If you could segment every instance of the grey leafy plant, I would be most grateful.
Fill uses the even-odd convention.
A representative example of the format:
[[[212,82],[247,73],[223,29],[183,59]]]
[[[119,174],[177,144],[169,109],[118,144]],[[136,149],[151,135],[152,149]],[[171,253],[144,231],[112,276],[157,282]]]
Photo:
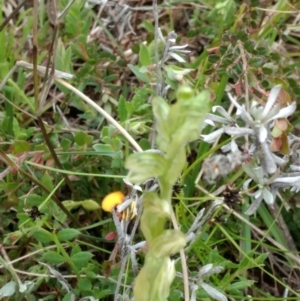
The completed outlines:
[[[163,97],[165,96],[167,92],[171,85],[166,85],[165,73],[172,73],[177,80],[181,80],[183,76],[191,71],[193,69],[183,68],[177,68],[176,70],[170,66],[165,65],[169,59],[172,58],[180,63],[184,63],[185,59],[182,56],[182,54],[187,54],[191,52],[185,48],[189,47],[187,44],[183,45],[176,45],[177,34],[172,30],[165,38],[163,35],[160,28],[158,26],[157,31],[157,35],[158,39],[157,43],[156,62],[157,60],[156,71],[156,88],[157,94]],[[158,57],[158,52],[162,47],[162,52],[160,60]]]
[[[170,32],[166,38],[164,38],[160,28],[158,28],[158,35],[160,40],[164,45],[164,49],[161,61],[162,65],[163,64],[167,61],[169,57],[171,57],[177,61],[181,63],[185,63],[185,59],[177,53],[187,54],[191,52],[185,48],[189,47],[188,46],[187,44],[183,45],[175,45],[176,43],[177,35],[174,31]]]
[[[197,214],[193,222],[193,223],[186,234],[186,240],[189,244],[188,248],[192,245],[201,232],[204,224],[206,224],[208,220],[212,217],[213,214],[217,209],[223,202],[223,200],[216,200],[214,201],[213,201],[208,209],[202,208]],[[205,211],[205,216],[204,214]]]
[[[243,183],[243,187],[248,196],[252,197],[253,201],[249,208],[244,212],[248,215],[255,213],[263,199],[267,205],[271,205],[274,203],[275,195],[271,192],[270,185],[272,181],[266,177],[261,166],[256,166],[250,163],[243,164],[243,168],[246,173],[250,178]],[[249,185],[252,181],[256,183],[257,187],[256,191],[252,193],[249,191]]]
[[[196,296],[196,293],[199,288],[203,288],[207,293],[207,294],[215,300],[222,301],[226,301],[228,300],[226,296],[221,292],[209,284],[205,282],[204,282],[203,278],[209,277],[214,274],[217,274],[223,271],[224,267],[218,266],[214,267],[213,264],[207,264],[200,269],[197,277],[191,280],[191,285],[190,283],[191,291],[191,296],[190,301],[194,301],[198,300]]]
[[[207,135],[202,135],[202,139],[209,143],[214,143],[223,133],[232,137],[231,142],[221,149],[226,152],[230,151],[234,154],[240,153],[237,141],[239,142],[239,146],[245,150],[241,157],[252,163],[246,162],[241,165],[249,178],[243,185],[245,193],[253,198],[253,202],[246,212],[249,215],[255,213],[263,199],[267,205],[272,206],[275,200],[277,189],[290,186],[296,191],[300,186],[298,183],[300,173],[281,173],[280,169],[287,164],[292,152],[284,156],[277,155],[273,149],[274,136],[276,138],[277,122],[283,121],[284,125],[288,124],[286,119],[292,115],[296,109],[296,103],[283,103],[278,100],[281,90],[281,86],[277,85],[271,89],[267,100],[264,105],[253,100],[249,109],[243,104],[239,104],[231,94],[228,94],[229,99],[236,109],[236,115],[231,117],[222,107],[218,106],[213,107],[213,113],[217,112],[221,115],[213,114],[208,114],[206,123],[216,128],[218,124],[222,126]],[[252,181],[256,183],[257,189],[253,192],[249,192],[249,185]],[[289,139],[289,147],[295,141],[290,134]],[[297,167],[291,167],[295,171]],[[243,140],[243,144],[239,141]]]
[[[119,34],[118,39],[120,40],[124,35],[124,31],[126,27],[129,29],[132,34],[135,34],[134,30],[131,24],[132,15],[132,11],[135,10],[134,8],[129,6],[125,4],[121,5],[113,1],[101,0],[88,0],[85,4],[85,8],[86,8],[90,9],[96,5],[101,5],[102,9],[106,7],[111,7],[114,9],[113,13],[114,15],[109,14],[107,19],[103,19],[103,22],[105,26],[109,26],[110,25],[119,23],[120,27],[118,28]]]
[[[282,172],[272,183],[272,188],[274,192],[274,193],[280,188],[284,189],[289,188],[294,192],[299,192],[300,188],[300,161],[298,157],[300,152],[299,148],[300,144],[300,138],[290,134],[289,138],[291,150],[292,163],[287,171],[288,172]]]

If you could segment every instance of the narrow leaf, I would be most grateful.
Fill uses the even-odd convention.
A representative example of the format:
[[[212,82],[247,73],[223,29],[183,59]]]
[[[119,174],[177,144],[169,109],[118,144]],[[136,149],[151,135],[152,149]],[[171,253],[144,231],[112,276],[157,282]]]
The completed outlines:
[[[147,75],[147,74],[141,72],[138,67],[134,66],[130,64],[128,66],[131,70],[136,76],[138,79],[146,83],[149,83],[150,81],[148,76]]]
[[[147,66],[151,65],[152,62],[151,61],[150,55],[147,47],[143,44],[140,45],[139,58],[140,62],[142,66]]]
[[[78,236],[80,233],[81,232],[76,229],[63,229],[58,232],[57,237],[60,242],[67,241],[71,240]]]
[[[83,252],[79,252],[73,255],[71,258],[75,265],[79,265],[77,264],[83,265],[87,263],[94,255],[92,253],[85,251],[81,251]]]
[[[124,95],[121,95],[118,101],[118,116],[120,121],[122,122],[126,121],[127,117],[126,100],[123,96]]]
[[[42,243],[48,243],[54,240],[53,234],[46,230],[42,228],[38,228],[40,229],[34,230],[33,237],[38,241]]]
[[[58,264],[63,263],[65,262],[65,258],[63,256],[56,252],[52,251],[47,251],[43,256],[43,260],[44,260],[50,263],[51,264]]]

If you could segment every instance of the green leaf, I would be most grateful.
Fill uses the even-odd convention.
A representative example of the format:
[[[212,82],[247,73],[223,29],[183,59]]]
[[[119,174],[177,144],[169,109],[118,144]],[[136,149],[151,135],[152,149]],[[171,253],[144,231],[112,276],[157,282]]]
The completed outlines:
[[[85,141],[86,133],[85,133],[81,131],[82,132],[77,132],[74,139],[76,144],[79,146],[81,146],[85,145]]]
[[[114,290],[112,288],[108,289],[103,289],[103,287],[99,288],[94,286],[93,289],[94,294],[96,294],[96,295],[99,300],[106,299],[108,299],[104,297],[108,297],[110,295],[114,294]]]
[[[210,55],[208,59],[210,63],[217,63],[215,62],[219,61],[220,57],[219,55]]]
[[[72,262],[73,261],[76,266],[82,266],[86,265],[89,260],[94,256],[91,252],[84,251],[74,254],[71,258]]]
[[[257,265],[262,265],[266,259],[267,257],[268,259],[269,254],[267,253],[263,253],[261,254],[254,260]]]
[[[257,57],[253,57],[255,58],[251,58],[249,61],[249,65],[252,67],[263,67],[261,66],[265,63],[263,58]]]
[[[67,292],[67,294],[65,294],[62,300],[63,301],[74,301],[75,299],[74,293],[72,291],[68,291],[70,292]]]
[[[70,229],[64,229],[60,230],[57,234],[57,237],[60,242],[67,241],[71,240],[77,237],[80,233],[80,231],[76,229],[68,228]]]
[[[22,197],[22,199],[26,200],[26,205],[29,206],[38,206],[46,199],[44,198],[46,197],[35,194],[30,194],[30,195]]]
[[[71,256],[70,254],[71,257],[78,253],[82,251],[82,250],[79,245],[74,245],[72,249],[71,250]]]
[[[133,43],[131,47],[131,49],[134,54],[138,54],[139,52],[140,44],[138,43]]]
[[[222,62],[222,66],[221,64],[222,68],[225,68],[232,64],[232,60],[230,56],[228,57],[226,57]],[[218,74],[220,73],[220,69],[217,70]]]
[[[214,68],[210,68],[210,69],[205,70],[204,74],[206,75],[210,75],[216,70]]]
[[[256,48],[258,54],[260,55],[264,55],[264,56],[268,54],[269,50],[269,48],[267,47],[260,47]]]
[[[62,203],[66,208],[66,209],[70,211],[70,210],[78,208],[80,205],[81,207],[81,203],[83,202],[68,200],[64,201]]]
[[[181,68],[173,65],[164,66],[167,73],[168,78],[175,81],[181,81],[184,75],[186,75],[193,71],[195,69]]]
[[[243,290],[247,288],[247,287],[251,287],[254,283],[256,281],[251,280],[247,280],[245,279],[231,284],[229,284],[226,286],[226,290],[230,291],[234,291]]]
[[[77,132],[74,139],[77,145],[79,146],[83,146],[89,144],[92,140],[92,136],[89,135],[84,132],[80,131],[81,132]]]
[[[144,194],[143,200],[143,204],[144,210],[141,219],[141,229],[148,243],[150,243],[164,231],[164,227],[166,219],[170,218],[172,209],[171,204],[160,199],[156,192],[148,192]]]
[[[63,150],[64,151],[68,151],[70,147],[72,142],[68,139],[64,138],[63,138],[61,142],[61,146]]]
[[[265,67],[262,67],[262,70],[264,74],[269,75],[273,73],[273,69]]]
[[[129,129],[131,133],[138,135],[142,135],[151,131],[151,129],[147,124],[146,126],[147,120],[140,122],[139,121],[135,122],[131,122],[129,126]],[[139,143],[140,145],[140,142]]]
[[[117,137],[112,139],[111,140],[111,145],[113,149],[113,150],[118,152],[119,150],[121,153],[123,145],[122,141],[118,138]]]
[[[94,144],[93,147],[95,151],[99,153],[99,155],[112,157],[113,158],[119,159],[121,158],[119,153],[114,150],[110,144]]]
[[[156,51],[155,42],[153,39],[149,44],[148,46],[148,50],[151,58],[154,63],[155,60],[155,55]],[[157,47],[158,51],[158,55],[160,58],[163,54],[163,53],[165,46],[164,42],[162,42],[159,38]]]
[[[56,68],[61,71],[65,71],[68,72],[70,68],[71,64],[71,50],[70,46],[66,52],[66,50],[63,43],[59,43],[58,46],[56,53]]]
[[[206,115],[210,109],[210,93],[208,90],[204,90],[196,96],[192,96],[191,92],[191,88],[182,86],[177,93],[177,102],[172,106],[169,114],[167,123],[169,128],[169,133],[170,137],[174,137],[172,142],[172,146],[169,145],[170,148],[180,148],[182,144],[193,141],[199,138],[202,123],[204,122]]]
[[[135,300],[139,300],[148,301],[153,300],[162,301],[167,300],[170,292],[170,287],[175,277],[175,271],[174,262],[168,257],[156,257],[152,252],[148,251],[145,261],[144,265],[140,271],[135,283],[134,290],[134,294]]]
[[[60,254],[56,252],[52,251],[48,251],[44,253],[42,257],[43,259],[44,260],[51,264],[60,264],[65,262],[65,258]]]
[[[228,45],[221,45],[220,44],[219,51],[223,56],[225,54],[228,48]]]
[[[146,83],[149,83],[150,81],[150,80],[147,74],[146,75],[144,71],[144,73],[139,70],[139,68],[130,64],[128,64],[128,66],[138,79]]]
[[[147,21],[149,20],[144,19],[144,21],[142,23],[142,27],[143,27],[147,30],[145,31],[152,32],[153,34],[154,30],[155,30],[153,25],[152,22]]]
[[[111,83],[115,81],[119,78],[119,75],[115,74],[112,74],[104,78],[105,82],[107,83]]]
[[[92,211],[97,210],[101,208],[99,204],[95,201],[91,199],[87,200],[85,200],[81,202],[83,208],[89,211]]]
[[[150,55],[147,47],[143,44],[140,45],[139,56],[139,60],[142,66],[148,66],[152,64]]]
[[[157,137],[157,144],[160,150],[164,152],[166,152],[169,146],[169,139],[170,141],[169,131],[168,118],[170,110],[170,106],[163,98],[159,97],[154,97],[152,101],[152,107],[154,115],[156,122],[156,129],[159,134],[159,137]]]
[[[163,174],[166,168],[166,162],[164,157],[161,153],[145,152],[135,153],[130,155],[126,161],[125,166],[129,171],[128,178],[132,183],[140,184],[148,179],[153,177],[157,177]]]
[[[164,230],[160,235],[153,239],[153,240],[149,246],[149,247],[155,256],[160,257],[164,257],[173,255],[178,252],[186,245],[186,241],[185,234],[183,233],[179,230]]]
[[[247,254],[248,256],[243,258],[241,262],[240,263],[240,269],[242,270],[251,269],[249,268],[259,267],[262,263],[268,256],[267,253],[262,254],[256,258],[254,260],[253,257],[254,254],[252,250],[251,252]]]
[[[132,104],[132,110],[134,110],[130,113],[137,113],[141,111],[150,106],[150,105],[147,104],[147,101],[149,97],[149,95],[151,91],[147,87],[143,87],[138,89],[137,89],[130,103]]]
[[[30,127],[26,129],[24,129],[23,127],[22,132],[20,139],[22,136],[22,139],[26,140],[33,136],[34,132],[35,132],[34,127]]]
[[[176,182],[180,176],[183,169],[186,164],[186,155],[185,144],[182,144],[181,148],[179,145],[176,147],[173,146],[174,142],[170,144],[170,148],[167,153],[166,156],[167,161],[170,163],[163,176],[159,177],[160,182],[166,182],[171,186],[173,186]]]
[[[281,58],[280,54],[276,52],[272,52],[270,55],[272,60],[277,61],[279,61]]]
[[[90,279],[86,278],[82,278],[77,281],[77,287],[82,291],[90,291],[92,288],[92,283]]]
[[[128,116],[127,118],[130,118],[131,114],[132,116],[133,110],[133,106],[131,102],[127,102],[126,101],[125,106]]]
[[[53,234],[46,230],[42,228],[38,228],[40,229],[35,229],[32,235],[36,240],[42,243],[48,243],[55,240],[54,239]]]
[[[248,38],[248,34],[245,30],[242,30],[238,31],[237,35],[237,39],[241,40],[241,41],[245,42],[247,41],[249,37]]]
[[[97,274],[95,272],[91,271],[87,270],[89,271],[86,271],[86,277],[90,279],[94,279],[93,280],[97,278]]]
[[[17,139],[19,136],[20,134],[21,136],[21,130],[18,120],[15,118],[13,118],[13,129],[14,135]]]
[[[144,150],[150,149],[151,148],[151,144],[148,139],[142,138],[141,139],[139,142],[140,147]]]
[[[121,95],[118,101],[118,116],[120,121],[122,122],[126,121],[127,117],[126,103],[126,99]]]
[[[26,152],[30,150],[30,144],[26,141],[18,140],[14,142],[12,146],[13,146],[13,151],[15,154],[22,153]]]
[[[49,172],[45,172],[42,177],[41,180],[41,181],[48,190],[52,191],[54,188],[53,182],[52,181],[52,177],[47,173]]]

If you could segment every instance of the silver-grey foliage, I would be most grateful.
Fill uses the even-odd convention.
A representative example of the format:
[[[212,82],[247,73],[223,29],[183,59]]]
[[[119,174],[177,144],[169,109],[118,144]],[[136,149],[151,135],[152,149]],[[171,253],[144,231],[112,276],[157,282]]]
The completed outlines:
[[[218,174],[213,174],[213,170],[206,168],[203,178],[209,182],[215,181],[217,177],[229,174],[236,166],[241,165],[249,178],[243,185],[244,193],[252,197],[253,201],[251,205],[245,213],[249,215],[254,214],[263,200],[267,205],[272,206],[275,200],[276,195],[278,188],[289,188],[293,191],[300,191],[300,168],[296,165],[290,165],[290,172],[286,173],[282,172],[283,167],[286,166],[290,159],[295,160],[295,151],[292,147],[297,139],[291,135],[288,136],[288,142],[291,150],[289,154],[283,156],[272,149],[272,145],[274,136],[272,131],[276,131],[276,122],[279,120],[284,120],[292,115],[296,110],[296,102],[283,104],[277,101],[282,87],[278,85],[272,88],[265,104],[253,100],[249,107],[239,103],[229,92],[228,97],[236,110],[235,115],[230,116],[221,106],[215,106],[212,110],[214,114],[207,114],[206,124],[213,126],[215,130],[209,134],[200,136],[205,142],[212,143],[216,141],[224,134],[231,136],[231,142],[221,148],[225,152],[231,152],[224,155],[217,155],[223,159],[218,161],[218,169],[220,170]],[[214,156],[203,163],[212,167],[212,160],[217,161]],[[251,182],[255,183],[257,188],[253,193],[249,186]],[[228,164],[224,164],[226,158]],[[239,149],[243,149],[242,153]]]

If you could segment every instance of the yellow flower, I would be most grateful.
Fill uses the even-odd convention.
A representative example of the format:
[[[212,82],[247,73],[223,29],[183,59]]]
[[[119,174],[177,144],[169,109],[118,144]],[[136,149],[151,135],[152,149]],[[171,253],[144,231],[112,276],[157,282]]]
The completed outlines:
[[[124,198],[124,194],[120,191],[116,191],[109,194],[103,199],[102,204],[102,209],[107,212],[112,212],[113,209],[118,205],[122,203],[123,203]]]
[[[109,194],[103,199],[102,204],[102,209],[107,212],[112,212],[115,207],[121,204],[122,204],[125,198],[124,194],[120,191],[116,191]],[[122,213],[118,214],[118,218],[125,220],[129,220],[133,219],[136,215],[135,201],[132,201],[131,205],[127,208]]]

